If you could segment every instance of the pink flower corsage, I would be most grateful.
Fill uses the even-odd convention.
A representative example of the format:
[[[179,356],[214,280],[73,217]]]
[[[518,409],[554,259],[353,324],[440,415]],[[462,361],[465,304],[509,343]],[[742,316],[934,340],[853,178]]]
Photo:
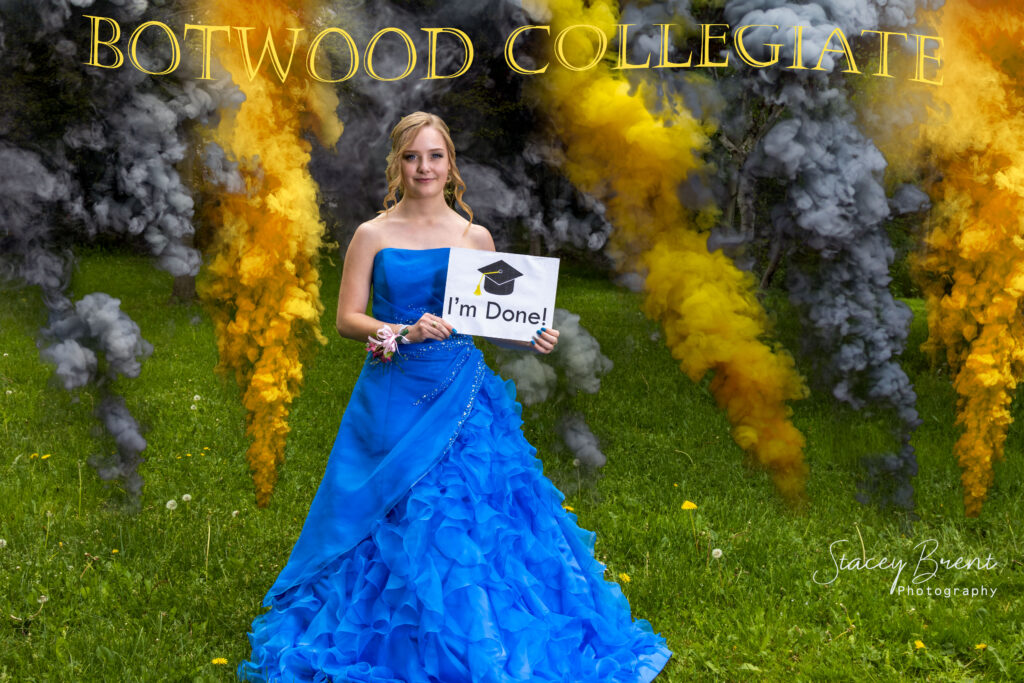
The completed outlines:
[[[375,337],[368,337],[368,343],[365,350],[372,354],[371,363],[376,364],[390,364],[398,353],[398,343],[407,341],[405,337],[409,331],[409,327],[404,327],[397,335],[390,326],[382,326],[377,332]]]

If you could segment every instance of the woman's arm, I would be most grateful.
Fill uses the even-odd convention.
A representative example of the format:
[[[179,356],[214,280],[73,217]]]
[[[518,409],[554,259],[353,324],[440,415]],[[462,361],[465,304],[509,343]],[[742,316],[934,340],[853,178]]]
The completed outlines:
[[[374,335],[384,323],[366,315],[365,311],[369,298],[374,257],[379,248],[378,239],[372,227],[365,223],[357,228],[349,244],[345,255],[338,299],[336,327],[341,336],[365,342],[369,336]],[[396,333],[400,331],[399,326],[391,325]]]
[[[405,338],[412,343],[429,339],[440,340],[451,335],[451,326],[439,317],[426,313],[414,324],[408,326],[398,323],[377,320],[365,313],[370,293],[374,257],[381,247],[374,226],[364,223],[357,228],[346,252],[338,299],[336,327],[341,336],[363,342],[375,335],[382,326],[389,326],[397,335],[405,327],[410,328]]]
[[[531,350],[544,354],[550,353],[557,343],[559,333],[556,329],[540,328],[530,342],[484,337],[489,341],[499,347],[512,350]],[[472,227],[473,231],[472,235],[475,248],[482,250],[495,251],[493,240],[489,232],[486,228],[474,224]]]

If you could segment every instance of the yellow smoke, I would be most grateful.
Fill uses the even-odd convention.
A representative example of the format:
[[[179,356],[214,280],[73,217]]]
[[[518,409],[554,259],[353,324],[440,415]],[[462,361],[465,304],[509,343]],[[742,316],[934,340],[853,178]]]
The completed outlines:
[[[239,166],[246,183],[246,194],[222,194],[205,217],[214,232],[206,253],[208,266],[196,286],[215,323],[219,353],[218,371],[234,373],[247,411],[247,432],[252,440],[246,455],[254,480],[258,506],[267,506],[277,479],[277,468],[283,461],[290,405],[301,389],[304,355],[312,340],[327,343],[320,330],[321,307],[317,256],[324,230],[317,206],[317,187],[306,168],[310,158],[310,144],[302,138],[300,116],[310,119],[325,146],[333,146],[342,131],[334,112],[339,101],[329,86],[308,81],[302,68],[308,32],[301,33],[290,72],[282,85],[265,60],[261,71],[250,81],[235,34],[217,56],[246,96],[238,111],[225,111],[212,137]],[[271,30],[285,66],[293,34],[285,29],[309,26],[311,6],[303,2],[245,2],[240,0],[208,3],[204,24],[257,27],[249,39],[254,65],[259,56],[268,26]]]
[[[807,390],[788,352],[770,349],[760,339],[766,331],[767,319],[754,294],[756,286],[752,275],[741,271],[720,252],[708,253],[707,234],[698,231],[693,215],[682,206],[676,193],[681,182],[701,165],[698,154],[707,144],[706,134],[679,101],[657,115],[644,103],[650,92],[641,85],[631,94],[629,85],[604,63],[585,71],[571,71],[552,63],[545,75],[533,77],[556,132],[565,145],[565,171],[575,185],[607,203],[607,216],[615,227],[611,247],[622,255],[620,267],[647,271],[645,312],[663,323],[671,353],[694,382],[713,370],[712,393],[733,424],[733,439],[771,472],[778,489],[791,501],[802,497],[807,470],[802,457],[804,438],[789,420],[787,401],[807,396]],[[535,14],[542,16],[549,10],[552,39],[566,26],[584,24],[597,26],[614,37],[618,11],[612,2],[598,0],[585,4],[579,0],[536,0],[544,5]],[[578,30],[568,34],[564,44],[567,60],[574,65],[588,64],[594,53],[593,34]]]
[[[1019,75],[1024,73],[1024,8],[1016,1],[957,0],[942,8],[937,34],[943,37],[942,87],[928,87],[933,102],[923,126],[912,137],[896,126],[876,137],[883,151],[901,160],[913,157],[926,171],[926,185],[934,204],[924,248],[913,266],[927,298],[929,337],[924,347],[935,355],[945,350],[958,396],[958,422],[963,430],[954,448],[962,471],[966,515],[977,517],[993,480],[993,462],[1002,459],[1014,390],[1024,368],[1024,321],[1020,313],[1024,284],[1024,99]],[[883,112],[894,100],[877,101],[876,109]]]

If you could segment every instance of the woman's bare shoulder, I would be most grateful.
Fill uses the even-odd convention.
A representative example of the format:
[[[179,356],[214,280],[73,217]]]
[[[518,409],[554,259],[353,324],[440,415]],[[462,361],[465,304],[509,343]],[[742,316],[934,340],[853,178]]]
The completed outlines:
[[[385,226],[385,222],[381,220],[383,213],[360,224],[356,229],[349,244],[349,249],[350,253],[354,249],[361,253],[374,253],[381,248],[383,241],[383,234]]]
[[[469,226],[467,238],[474,249],[494,251],[495,247],[492,237],[488,229],[481,225],[473,223]]]

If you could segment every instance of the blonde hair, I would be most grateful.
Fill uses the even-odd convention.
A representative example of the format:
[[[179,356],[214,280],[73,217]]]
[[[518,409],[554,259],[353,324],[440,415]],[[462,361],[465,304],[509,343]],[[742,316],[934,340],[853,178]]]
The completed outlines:
[[[421,129],[429,125],[439,131],[444,140],[449,160],[449,175],[444,188],[445,199],[450,207],[455,203],[468,215],[470,225],[474,216],[471,209],[462,199],[466,187],[457,167],[454,146],[447,126],[439,116],[427,112],[417,111],[402,118],[391,132],[392,151],[387,155],[387,164],[385,173],[388,186],[388,190],[383,202],[385,214],[397,204],[399,191],[403,191],[400,160]]]

